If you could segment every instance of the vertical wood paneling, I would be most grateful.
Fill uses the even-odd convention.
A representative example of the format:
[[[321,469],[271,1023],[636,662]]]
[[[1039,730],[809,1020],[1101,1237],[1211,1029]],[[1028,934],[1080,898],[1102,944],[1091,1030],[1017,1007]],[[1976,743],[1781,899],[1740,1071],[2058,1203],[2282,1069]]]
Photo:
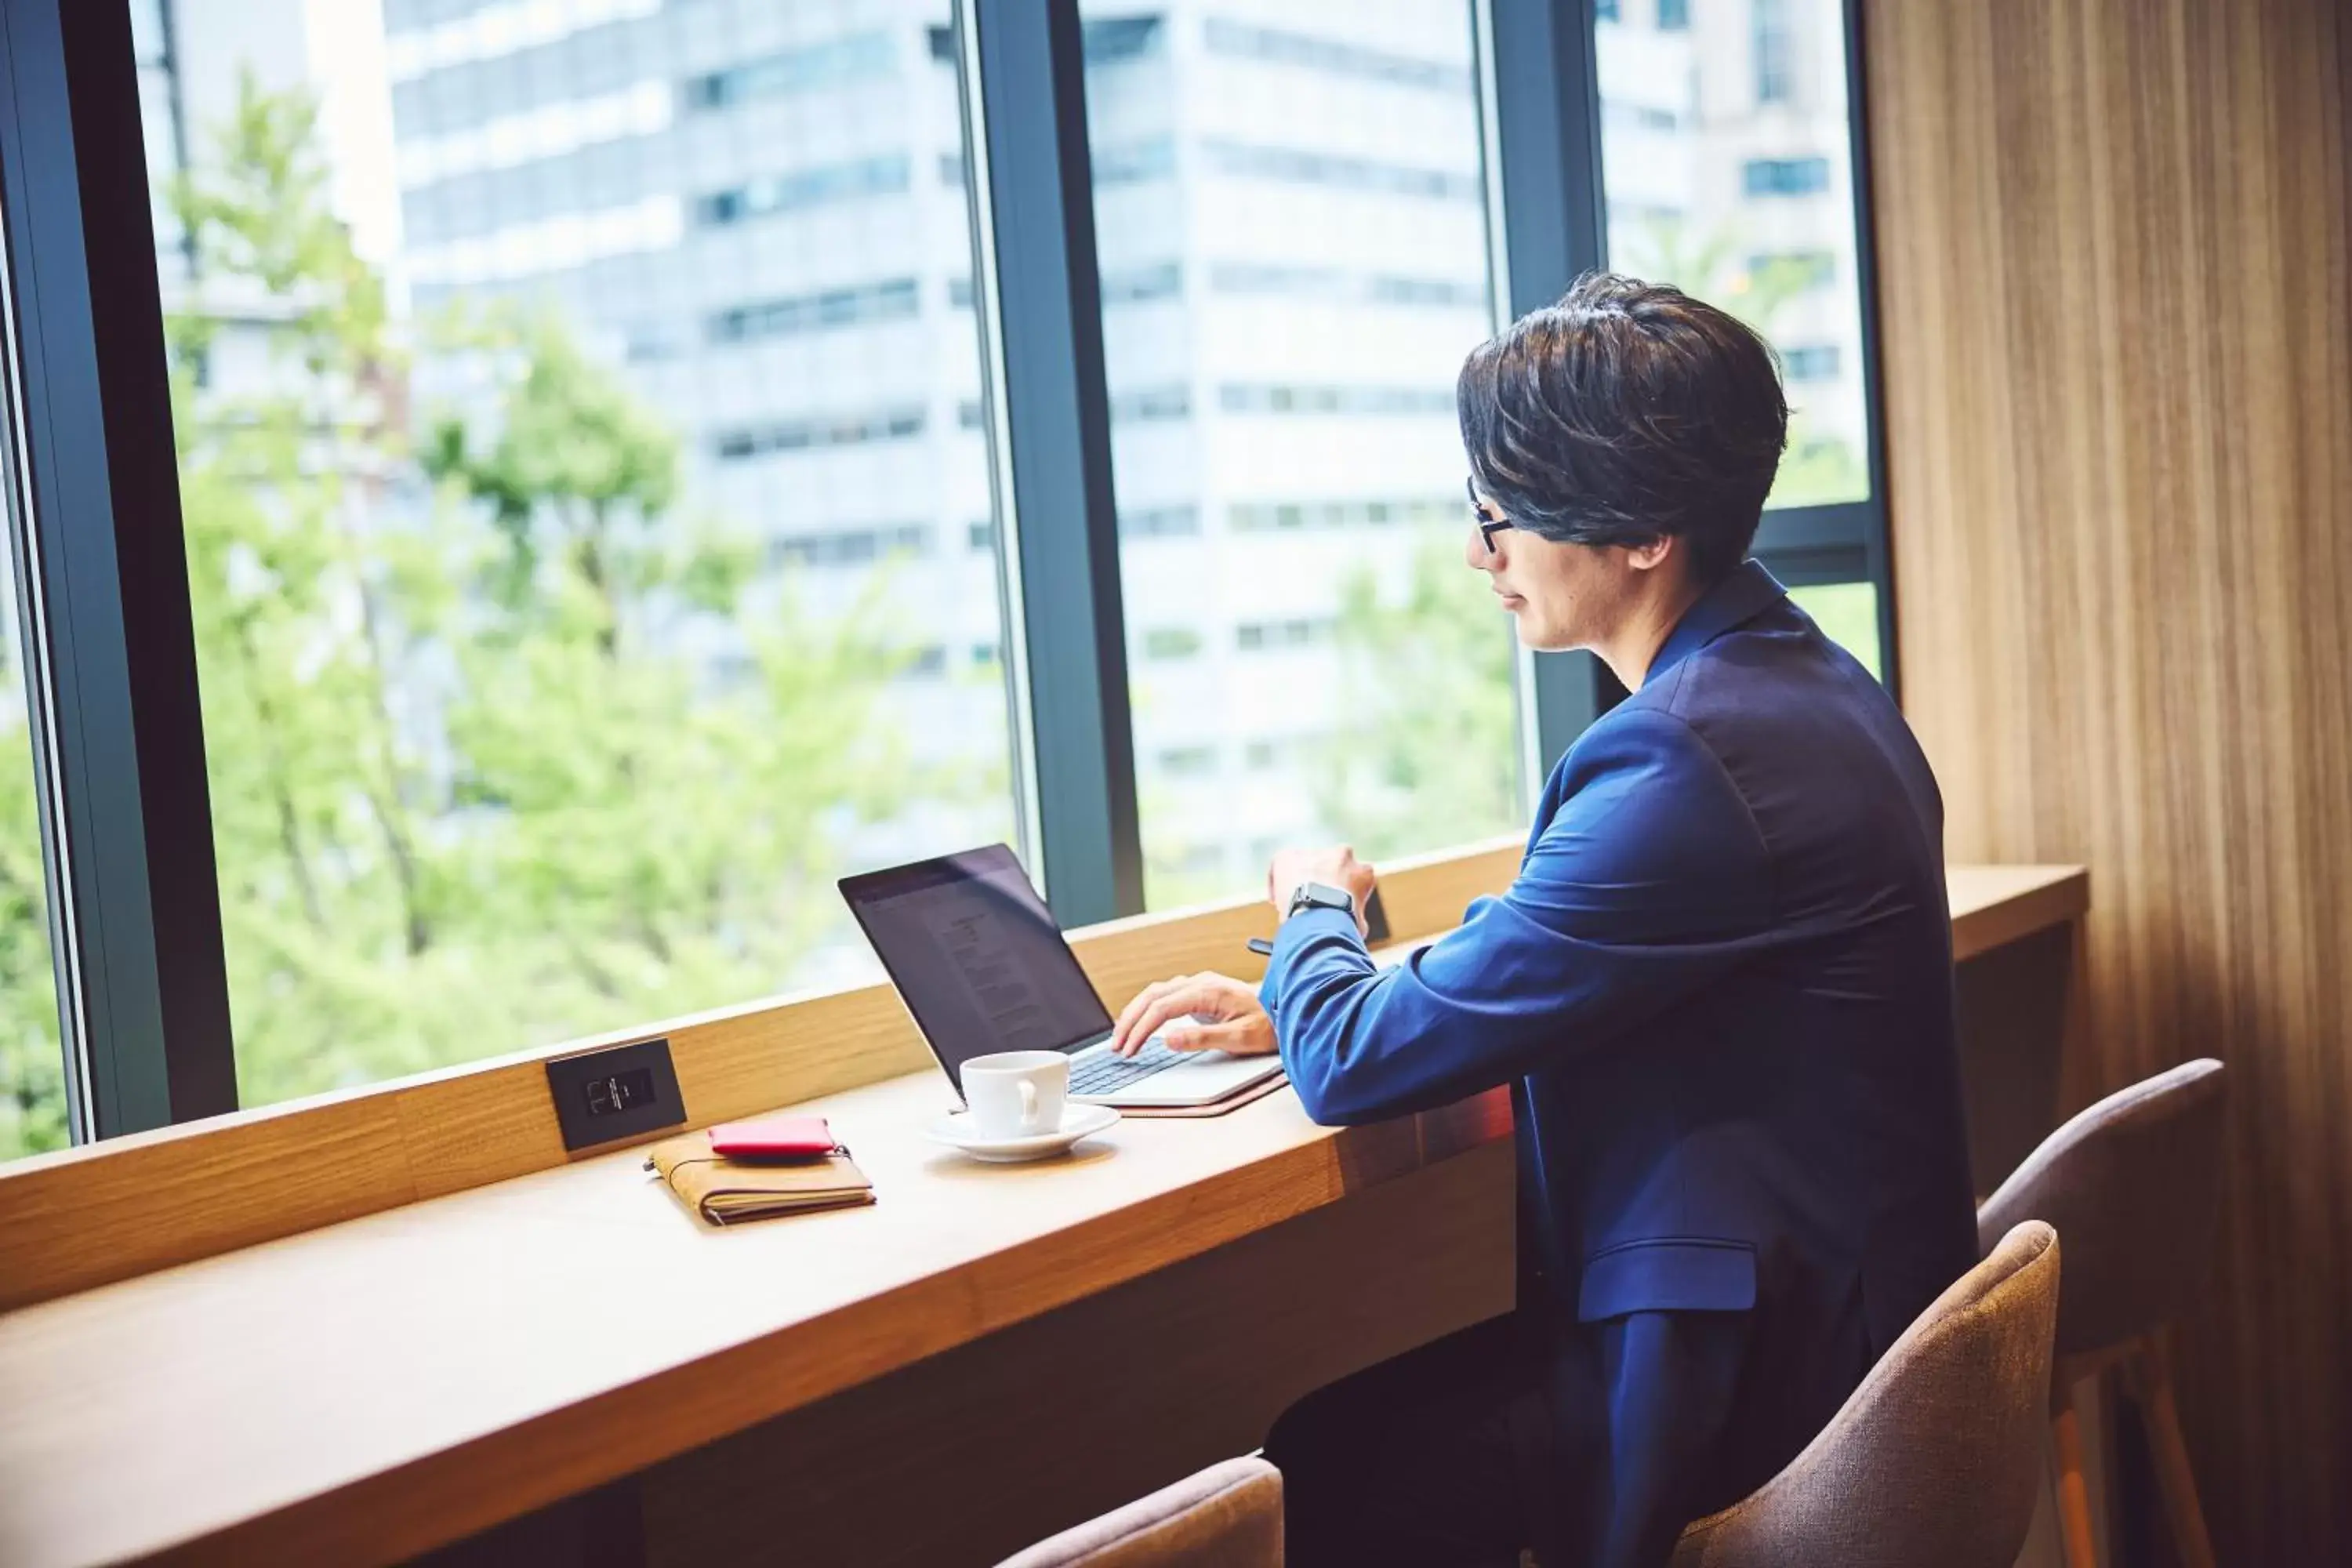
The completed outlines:
[[[2220,1258],[2181,1260],[2214,1283],[2183,1344],[2189,1438],[2225,1562],[2344,1562],[2352,1548],[2352,22],[2329,0],[1872,0],[1865,5],[1895,573],[1906,705],[1944,783],[1953,859],[2084,861],[2099,892],[2086,931],[2087,1050],[2068,1067],[2073,1104],[2185,1058],[2210,1053],[2229,1061],[2235,1105]]]

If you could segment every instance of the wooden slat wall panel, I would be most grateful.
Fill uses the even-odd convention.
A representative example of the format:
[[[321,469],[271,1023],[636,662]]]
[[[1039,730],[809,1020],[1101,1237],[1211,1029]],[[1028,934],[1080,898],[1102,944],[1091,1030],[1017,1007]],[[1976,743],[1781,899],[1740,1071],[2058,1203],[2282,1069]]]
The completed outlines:
[[[2352,1551],[2352,641],[2345,621],[2352,582],[2352,19],[2332,0],[1867,0],[1864,10],[1891,476],[1890,500],[1906,704],[1944,784],[1953,859],[2083,861],[2098,888],[2086,931],[2086,1044],[2066,1086],[2072,1105],[2191,1055],[2228,1060],[2235,1104],[2223,1229],[2213,1291],[2185,1341],[2189,1439],[2225,1563],[2344,1562]]]

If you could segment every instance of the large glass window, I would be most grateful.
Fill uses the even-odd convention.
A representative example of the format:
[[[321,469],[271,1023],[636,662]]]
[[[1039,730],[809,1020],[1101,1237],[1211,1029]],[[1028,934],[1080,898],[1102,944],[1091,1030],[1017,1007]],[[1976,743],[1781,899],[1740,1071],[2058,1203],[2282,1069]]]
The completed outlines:
[[[1676,285],[1738,314],[1769,338],[1782,358],[1794,416],[1790,448],[1771,505],[1808,505],[1867,499],[1867,426],[1843,11],[1839,0],[1719,0],[1685,9],[1646,0],[1596,27],[1610,264],[1622,271]]]
[[[1490,235],[1508,227],[1541,295],[1589,238],[1572,191],[1528,184],[1491,212],[1486,148],[1566,145],[1597,95],[1609,264],[1680,284],[1756,323],[1779,352],[1796,419],[1759,548],[1829,632],[1877,668],[1886,629],[1851,126],[1841,0],[1625,0],[1593,5],[1593,74],[1539,72],[1550,17],[1462,0],[1080,0],[1108,407],[1073,406],[1057,368],[979,331],[977,298],[1021,333],[1066,307],[1057,226],[1021,221],[1026,194],[1065,174],[1051,128],[1068,13],[1007,7],[978,53],[948,0],[108,0],[127,8],[135,78],[81,68],[102,38],[35,40],[24,79],[71,84],[75,124],[142,132],[150,180],[125,193],[111,164],[0,127],[0,155],[108,219],[55,253],[11,245],[11,273],[47,343],[86,356],[81,284],[103,321],[145,311],[144,285],[84,256],[88,236],[152,211],[176,450],[167,458],[137,377],[102,376],[92,405],[27,405],[31,453],[69,456],[101,432],[121,474],[177,468],[238,1088],[249,1105],[871,973],[831,884],[842,873],[1043,828],[1078,917],[1134,901],[1117,720],[1061,700],[1062,659],[1009,658],[1005,605],[1027,605],[1033,651],[1086,620],[1092,573],[1011,584],[997,497],[1016,487],[1041,563],[1108,418],[1145,900],[1156,908],[1250,891],[1277,846],[1340,837],[1381,860],[1516,829],[1527,801],[1512,629],[1471,569],[1453,385],[1463,354],[1496,324]],[[151,1000],[190,1116],[221,1100],[218,1005],[206,963],[152,970],[135,917],[60,1031],[48,939],[100,913],[47,901],[34,757],[56,750],[60,842],[128,843],[123,813],[190,798],[194,746],[158,744],[131,796],[86,787],[135,738],[113,707],[30,722],[13,637],[0,642],[0,1156],[64,1137],[69,1067],[152,1074]],[[177,619],[156,578],[100,558],[46,566],[68,668],[31,710],[127,675],[133,694],[185,689],[184,648],[108,637],[119,605]],[[1009,279],[975,256],[965,106],[984,106]],[[211,939],[194,867],[151,861],[154,947]],[[1583,711],[1578,693],[1546,681],[1526,713],[1549,744]],[[1051,764],[1045,790],[1025,789],[1015,734]],[[161,1113],[145,1079],[126,1127]]]
[[[1520,820],[1510,627],[1462,556],[1467,525],[1453,384],[1464,353],[1493,330],[1478,93],[1470,8],[1433,0],[1318,0],[1208,5],[1182,0],[1148,11],[1085,5],[1088,106],[1147,900],[1155,908],[1249,889],[1279,844],[1345,837],[1371,858],[1436,848],[1509,828]]]
[[[163,0],[142,27],[142,96],[185,135],[149,134],[164,300],[238,1078],[255,1104],[861,973],[870,961],[831,887],[838,874],[1014,834],[997,557],[980,389],[958,89],[946,0],[661,5],[653,0],[396,0],[331,6],[289,0]]]
[[[1850,651],[1868,670],[1883,679],[1884,664],[1876,584],[1867,581],[1792,584],[1790,596],[1811,616],[1826,636]]]
[[[1792,414],[1790,442],[1769,507],[1817,506],[1869,500],[1867,371],[1863,343],[1843,15],[1841,0],[1717,0],[1692,6],[1639,0],[1596,24],[1596,74],[1601,100],[1608,255],[1612,268],[1677,286],[1737,313],[1770,340],[1780,358]],[[1863,583],[1806,585],[1797,596],[1874,669],[1879,662],[1875,589]]]
[[[19,652],[20,605],[11,552],[0,547],[0,1160],[66,1146],[69,1121],[51,945],[40,814],[31,746],[27,685]],[[16,490],[5,458],[0,458],[0,477],[12,499]]]

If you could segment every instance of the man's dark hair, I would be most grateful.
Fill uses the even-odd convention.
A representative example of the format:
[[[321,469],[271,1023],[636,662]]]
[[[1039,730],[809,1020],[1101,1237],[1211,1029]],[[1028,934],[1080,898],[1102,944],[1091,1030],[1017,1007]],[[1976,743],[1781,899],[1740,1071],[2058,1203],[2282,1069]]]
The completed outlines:
[[[1639,545],[1670,535],[1685,540],[1695,582],[1711,583],[1747,557],[1786,440],[1788,412],[1773,353],[1754,331],[1727,313],[1674,289],[1601,271],[1582,275],[1557,304],[1531,312],[1469,353],[1457,380],[1457,413],[1475,481],[1514,524],[1549,539],[1588,545]]]

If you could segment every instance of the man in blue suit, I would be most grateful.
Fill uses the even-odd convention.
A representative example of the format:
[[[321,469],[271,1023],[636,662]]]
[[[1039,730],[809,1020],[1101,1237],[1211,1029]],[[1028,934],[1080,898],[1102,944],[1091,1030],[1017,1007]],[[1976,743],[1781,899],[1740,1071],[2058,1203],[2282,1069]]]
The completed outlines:
[[[1460,930],[1386,972],[1366,954],[1358,914],[1373,876],[1347,848],[1282,854],[1268,886],[1285,916],[1261,992],[1214,974],[1160,983],[1119,1019],[1122,1049],[1162,1028],[1178,1047],[1279,1051],[1304,1106],[1321,1123],[1372,1121],[1508,1083],[1517,1121],[1521,1277],[1517,1311],[1318,1391],[1284,1415],[1266,1444],[1286,1479],[1286,1534],[1293,1565],[1509,1563],[1532,1545],[1547,1568],[1661,1564],[1687,1521],[1743,1497],[1794,1458],[1913,1318],[1975,1258],[1958,1072],[1939,795],[1925,758],[1886,692],[1747,556],[1785,440],[1787,412],[1769,350],[1737,320],[1670,289],[1596,274],[1470,354],[1457,389],[1476,518],[1465,549],[1534,648],[1592,648],[1631,694],[1582,734],[1547,783],[1517,882],[1471,907]]]

